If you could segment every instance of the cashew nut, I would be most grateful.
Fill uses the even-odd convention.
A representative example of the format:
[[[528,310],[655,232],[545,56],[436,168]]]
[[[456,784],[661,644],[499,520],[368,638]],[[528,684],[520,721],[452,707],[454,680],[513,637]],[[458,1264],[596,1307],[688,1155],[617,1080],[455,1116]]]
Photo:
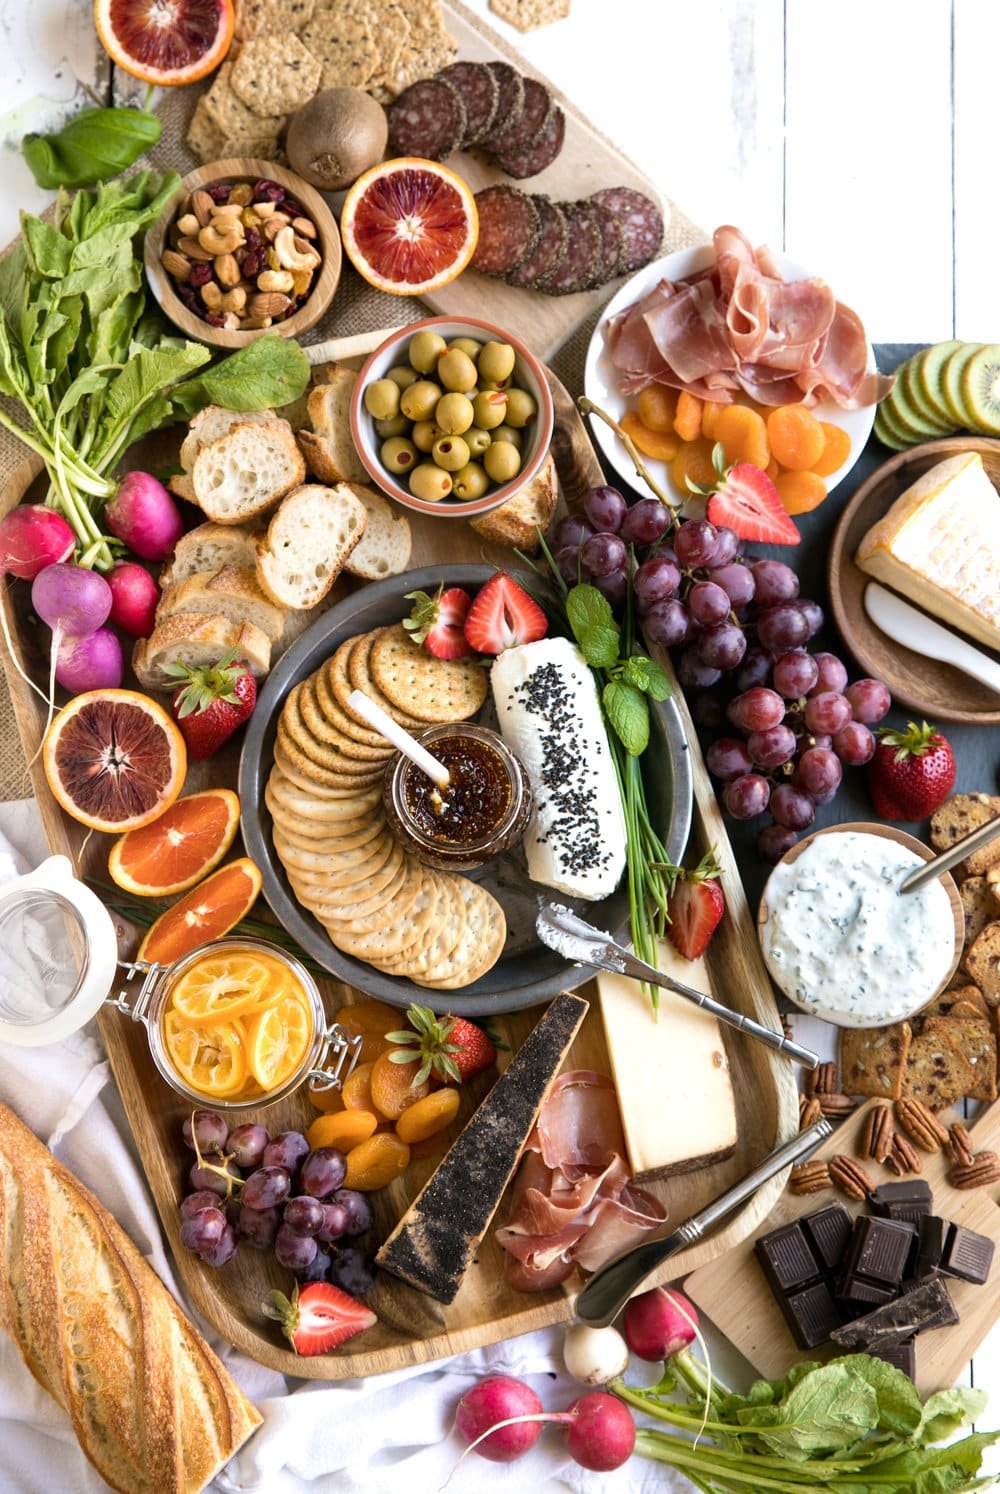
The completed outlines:
[[[257,286],[259,290],[266,292],[278,292],[285,293],[293,289],[293,276],[288,270],[266,270],[257,277]]]
[[[215,311],[220,308],[223,296],[222,288],[214,281],[209,281],[200,288],[200,295],[204,305],[211,311]]]
[[[241,322],[241,330],[258,330],[265,329],[271,326],[273,319],[269,316],[261,316],[259,317],[250,317],[244,318]]]
[[[241,278],[241,271],[240,266],[233,254],[225,254],[215,258],[214,263],[215,275],[223,287],[232,287],[237,285]]]
[[[223,228],[217,227],[214,222],[201,229],[198,235],[198,243],[213,257],[230,254],[244,242],[244,231],[242,225],[236,220],[232,220]]]
[[[223,318],[223,328],[226,330],[238,330],[240,327],[240,317],[233,312],[226,312]]]
[[[213,213],[213,217],[217,219],[238,219],[242,216],[243,206],[235,201],[232,201],[226,204],[218,204],[214,206]]]
[[[198,219],[194,213],[186,213],[178,218],[176,226],[179,232],[182,236],[197,236],[201,226]]]
[[[268,201],[260,201],[252,203],[252,211],[262,220],[272,217],[276,210],[276,203]]]
[[[247,291],[245,287],[239,284],[230,289],[220,298],[219,309],[224,312],[231,312],[242,315],[246,307]]]
[[[305,252],[301,252],[297,246],[294,228],[289,224],[281,229],[274,239],[274,246],[281,266],[286,269],[295,270],[314,269],[320,262],[318,254],[301,240],[297,242],[303,245]]]

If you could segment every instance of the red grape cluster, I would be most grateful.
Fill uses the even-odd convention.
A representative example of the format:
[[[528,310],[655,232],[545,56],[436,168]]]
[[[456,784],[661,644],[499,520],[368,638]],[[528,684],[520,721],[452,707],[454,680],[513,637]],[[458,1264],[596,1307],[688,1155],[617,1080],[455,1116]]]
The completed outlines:
[[[230,1131],[224,1118],[215,1112],[200,1109],[183,1123],[183,1141],[200,1156],[187,1173],[191,1190],[180,1204],[180,1242],[210,1266],[222,1266],[234,1258],[241,1239],[260,1251],[272,1249],[279,1264],[293,1272],[303,1282],[327,1280],[356,1297],[370,1291],[375,1282],[371,1264],[363,1249],[339,1243],[368,1233],[375,1219],[366,1194],[341,1187],[348,1169],[343,1153],[331,1147],[312,1150],[303,1134],[289,1131],[271,1136],[261,1124],[243,1124]]]

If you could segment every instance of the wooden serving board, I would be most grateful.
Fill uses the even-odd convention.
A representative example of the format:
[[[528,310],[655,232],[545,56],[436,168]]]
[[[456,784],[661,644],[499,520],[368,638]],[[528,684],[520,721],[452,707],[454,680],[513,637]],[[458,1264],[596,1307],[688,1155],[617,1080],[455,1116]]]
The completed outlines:
[[[868,1212],[866,1206],[846,1198],[839,1191],[801,1196],[785,1193],[766,1221],[731,1250],[696,1270],[684,1285],[689,1296],[765,1378],[784,1376],[790,1363],[831,1357],[837,1346],[799,1352],[753,1253],[753,1243],[762,1234],[837,1201],[853,1216]],[[991,1238],[998,1247],[990,1278],[984,1286],[949,1279],[947,1284],[961,1318],[959,1324],[920,1335],[916,1341],[916,1386],[922,1396],[955,1383],[1000,1314],[1000,1187],[958,1191],[947,1182],[949,1161],[944,1151],[929,1156],[922,1154],[923,1176],[933,1191],[933,1212]],[[841,1152],[856,1157],[858,1137],[867,1113],[875,1101],[870,1101],[840,1125],[813,1157],[825,1160]],[[986,1109],[971,1127],[976,1151],[1000,1146],[1000,1101]],[[876,1163],[865,1161],[863,1165],[876,1182],[899,1181]]]
[[[243,1247],[230,1265],[213,1271],[180,1246],[178,1208],[192,1155],[180,1143],[181,1122],[191,1108],[161,1081],[149,1055],[144,1027],[110,1010],[99,1015],[102,1034],[158,1210],[186,1290],[202,1315],[240,1351],[285,1374],[328,1379],[374,1374],[449,1355],[571,1318],[577,1282],[534,1297],[512,1291],[504,1282],[504,1256],[488,1234],[455,1302],[447,1309],[383,1273],[371,1299],[379,1323],[339,1353],[302,1360],[293,1354],[260,1309],[270,1287],[288,1288],[288,1276],[271,1257]],[[709,1202],[796,1130],[798,1111],[793,1067],[761,1045],[726,1032],[739,1119],[739,1142],[732,1159],[654,1186],[675,1222]],[[695,796],[692,854],[697,858],[714,843],[722,861],[728,911],[712,942],[709,958],[714,994],[772,1028],[780,1023],[737,868],[683,697],[677,696],[690,746]],[[570,505],[603,476],[577,410],[562,384],[549,375],[557,412],[553,450],[565,499]],[[30,769],[50,849],[70,857],[80,874],[106,880],[107,837],[88,834],[57,807],[37,760]],[[402,1178],[373,1195],[378,1239],[385,1238],[485,1093],[491,1079],[485,1074],[468,1087],[457,1121],[434,1154],[416,1157]],[[413,566],[484,558],[511,563],[511,554],[485,545],[464,522],[413,515]],[[718,1234],[669,1262],[672,1279],[729,1250],[766,1216],[781,1193],[781,1178],[774,1180]],[[25,666],[40,683],[47,675],[48,632],[30,622],[27,587],[18,582],[2,600]],[[4,662],[26,755],[31,760],[40,740],[45,710],[4,656]],[[569,1065],[609,1072],[595,985],[584,989],[594,1005],[571,1052]],[[185,791],[236,783],[237,748],[190,768]],[[302,1093],[268,1108],[263,1118],[270,1130],[305,1129],[317,1113]],[[1,498],[3,514],[26,496],[37,502],[45,495],[36,458],[29,457]],[[131,465],[162,469],[176,454],[183,430],[179,428],[140,445],[131,455]],[[495,1027],[510,1050],[499,1057],[502,1068],[541,1015],[537,1008],[496,1019]],[[355,361],[385,337],[381,331],[324,347],[327,357],[350,354]],[[331,977],[319,982],[329,1015],[360,995]],[[135,931],[126,925],[121,929],[123,953],[135,948]],[[359,584],[342,579],[334,594],[340,597]]]

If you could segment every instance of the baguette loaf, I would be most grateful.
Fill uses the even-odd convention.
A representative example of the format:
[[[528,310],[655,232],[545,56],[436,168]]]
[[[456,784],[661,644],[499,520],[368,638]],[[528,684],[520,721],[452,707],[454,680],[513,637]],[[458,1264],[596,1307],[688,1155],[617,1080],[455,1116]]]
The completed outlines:
[[[285,421],[277,419],[266,424],[235,424],[227,434],[203,447],[195,458],[191,478],[195,500],[209,519],[222,524],[242,524],[267,511],[304,479],[305,469],[303,458],[290,427]]]
[[[177,681],[164,672],[164,665],[182,663],[195,668],[214,664],[233,648],[258,679],[270,669],[270,639],[251,623],[233,623],[220,614],[187,614],[167,617],[157,624],[149,638],[138,640],[133,653],[133,669],[140,684],[147,690],[171,690],[177,688]]]
[[[351,574],[367,580],[379,580],[405,571],[410,559],[412,540],[409,523],[404,513],[394,508],[387,499],[370,487],[363,484],[351,482],[347,484],[364,506],[367,517],[365,531],[360,541],[347,558],[345,569]]]
[[[285,618],[284,608],[271,602],[258,585],[255,569],[234,565],[227,565],[215,571],[197,572],[163,592],[155,617],[159,623],[167,617],[188,614],[220,614],[236,624],[249,623],[265,633],[272,644],[280,638],[284,628]]]
[[[111,1214],[34,1136],[7,1107],[0,1104],[0,1236],[5,1246],[0,1282],[0,1326],[14,1340],[34,1377],[68,1414],[84,1453],[110,1487],[124,1494],[196,1494],[210,1482],[262,1420]]]
[[[253,570],[255,562],[255,548],[249,531],[235,526],[204,523],[185,533],[177,543],[170,561],[161,568],[158,582],[164,591],[199,572],[214,573],[228,566],[238,566]]]
[[[366,482],[368,475],[356,451],[351,430],[350,409],[357,373],[344,367],[334,366],[329,373],[329,382],[317,385],[309,392],[307,409],[311,430],[299,430],[298,439],[311,473],[324,482]]]
[[[264,592],[278,606],[302,610],[314,607],[327,594],[365,530],[366,510],[349,486],[304,485],[288,495],[272,519],[265,537],[257,540],[257,578]]]

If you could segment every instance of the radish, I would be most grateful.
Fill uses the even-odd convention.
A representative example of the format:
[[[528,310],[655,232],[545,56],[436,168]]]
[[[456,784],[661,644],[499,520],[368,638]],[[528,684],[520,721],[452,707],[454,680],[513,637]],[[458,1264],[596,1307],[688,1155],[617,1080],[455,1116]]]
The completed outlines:
[[[576,1323],[567,1328],[563,1348],[564,1363],[571,1376],[584,1385],[593,1387],[606,1385],[623,1375],[628,1365],[629,1349],[620,1333],[612,1327],[596,1329],[582,1323]]]
[[[470,1445],[467,1451],[474,1449],[483,1457],[496,1462],[510,1462],[520,1457],[534,1445],[542,1430],[541,1421],[535,1419],[543,1410],[541,1401],[532,1388],[516,1378],[501,1375],[487,1377],[465,1394],[459,1402],[456,1414],[456,1428]]]
[[[41,570],[32,583],[31,598],[34,611],[52,630],[50,673],[46,733],[51,722],[54,709],[54,690],[57,660],[64,637],[83,638],[101,628],[109,615],[112,602],[112,591],[106,580],[94,571],[67,563],[55,563]]]
[[[132,638],[148,637],[153,632],[156,611],[160,598],[160,588],[147,570],[136,562],[120,562],[105,577],[113,595],[109,620]]]
[[[565,1441],[570,1456],[581,1466],[592,1471],[610,1471],[623,1465],[633,1453],[637,1432],[632,1417],[625,1405],[613,1395],[604,1391],[592,1391],[581,1397],[558,1419],[565,1423]]]
[[[179,509],[167,489],[152,475],[141,471],[127,473],[104,511],[105,522],[112,534],[124,541],[128,548],[141,558],[148,561],[163,561],[171,552],[185,530]]]
[[[55,650],[55,677],[59,684],[74,695],[97,689],[118,688],[123,684],[125,663],[121,640],[110,628],[102,627],[81,637],[64,634]]]
[[[41,505],[22,505],[10,511],[0,522],[0,574],[10,574],[29,582],[48,565],[68,560],[72,556],[76,543],[76,536],[64,518],[53,510]]]
[[[648,1361],[666,1360],[688,1347],[698,1335],[698,1318],[695,1308],[683,1294],[659,1287],[640,1294],[629,1301],[623,1314],[623,1330],[629,1347],[638,1357]]]

